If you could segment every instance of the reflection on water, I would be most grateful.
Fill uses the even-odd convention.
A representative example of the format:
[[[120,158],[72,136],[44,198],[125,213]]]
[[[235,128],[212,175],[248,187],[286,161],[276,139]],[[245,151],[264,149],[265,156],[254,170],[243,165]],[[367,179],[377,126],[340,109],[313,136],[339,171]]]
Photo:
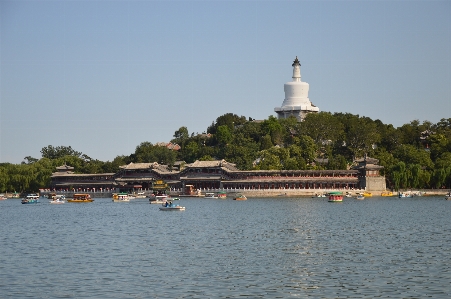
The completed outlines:
[[[232,298],[243,296],[254,298],[276,298],[299,297],[324,298],[371,298],[375,297],[418,298],[428,297],[448,299],[451,295],[451,202],[431,197],[407,199],[375,198],[362,200],[346,199],[342,204],[328,203],[327,199],[305,198],[250,199],[246,201],[194,199],[183,199],[184,212],[162,212],[145,200],[136,200],[129,203],[114,203],[109,199],[96,199],[94,203],[54,205],[43,202],[37,205],[21,205],[19,200],[10,199],[0,202],[0,292],[2,296],[15,298]]]

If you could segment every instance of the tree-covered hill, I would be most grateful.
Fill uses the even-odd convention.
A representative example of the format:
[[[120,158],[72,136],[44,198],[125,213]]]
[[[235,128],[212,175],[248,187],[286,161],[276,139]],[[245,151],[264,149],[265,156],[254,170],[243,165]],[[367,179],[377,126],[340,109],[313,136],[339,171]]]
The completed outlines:
[[[193,162],[197,160],[210,160],[223,159],[236,164],[238,168],[243,170],[262,169],[292,170],[297,169],[346,169],[352,166],[354,160],[367,155],[380,160],[380,165],[384,166],[383,173],[387,179],[387,186],[393,188],[451,188],[451,118],[441,120],[435,124],[428,121],[421,123],[416,120],[397,128],[370,118],[346,113],[337,113],[321,112],[317,114],[309,114],[303,122],[299,123],[295,118],[279,119],[272,116],[260,121],[230,113],[220,116],[201,134],[189,134],[188,127],[182,127],[175,131],[170,144],[155,144],[145,141],[138,145],[133,153],[128,156],[118,156],[112,161],[99,161],[74,150],[69,146],[46,146],[41,150],[42,158],[25,157],[23,163],[18,165],[6,163],[0,164],[0,192],[11,191],[34,191],[49,185],[51,173],[55,171],[55,167],[65,164],[75,167],[75,173],[107,173],[118,172],[119,166],[134,162],[155,162],[172,165],[177,161]]]

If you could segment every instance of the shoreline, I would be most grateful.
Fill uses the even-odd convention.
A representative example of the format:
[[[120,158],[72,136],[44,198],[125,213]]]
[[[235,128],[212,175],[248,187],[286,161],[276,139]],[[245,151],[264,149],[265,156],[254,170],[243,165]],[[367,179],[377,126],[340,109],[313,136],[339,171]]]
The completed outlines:
[[[238,189],[234,190],[221,190],[227,192],[227,197],[231,197],[238,193],[244,194],[247,198],[267,198],[290,197],[314,197],[318,194],[326,194],[333,191],[343,192],[344,195],[348,191],[353,197],[358,193],[363,193],[365,190],[349,190],[317,189],[278,189],[256,190],[241,190]],[[448,189],[423,189],[417,190],[410,189],[406,190],[401,190],[398,192],[421,192],[423,196],[444,196],[449,192]],[[94,198],[111,198],[115,192],[54,192],[57,194],[63,194],[70,198],[75,193],[88,193]],[[204,198],[206,192],[217,192],[220,190],[203,190],[200,195],[185,195],[178,191],[169,191],[168,195],[185,198],[192,198],[196,197],[200,198]],[[369,191],[373,197],[380,197],[383,192],[388,192],[385,190],[380,191]],[[48,193],[54,193],[52,192],[41,192],[40,197],[46,197]],[[13,193],[4,193],[7,198],[12,198]],[[398,191],[392,191],[394,195],[390,197],[397,197]],[[23,198],[26,194],[21,194],[23,196],[15,198]]]

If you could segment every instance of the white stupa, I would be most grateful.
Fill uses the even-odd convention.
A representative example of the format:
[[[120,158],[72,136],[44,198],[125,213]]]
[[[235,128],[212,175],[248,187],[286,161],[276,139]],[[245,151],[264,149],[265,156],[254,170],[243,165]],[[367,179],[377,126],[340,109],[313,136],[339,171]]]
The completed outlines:
[[[277,107],[273,110],[278,114],[278,119],[294,116],[300,121],[304,119],[308,113],[315,113],[319,112],[319,108],[313,105],[310,101],[308,97],[309,88],[309,84],[301,81],[301,77],[300,68],[301,65],[296,55],[296,58],[292,64],[293,68],[293,72],[292,81],[284,84],[285,99],[284,100],[281,107]]]

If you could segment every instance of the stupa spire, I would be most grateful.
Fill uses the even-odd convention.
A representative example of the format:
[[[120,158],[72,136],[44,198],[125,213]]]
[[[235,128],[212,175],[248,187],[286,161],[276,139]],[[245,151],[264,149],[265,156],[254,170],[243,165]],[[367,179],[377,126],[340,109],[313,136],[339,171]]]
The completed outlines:
[[[293,72],[292,81],[295,82],[299,82],[301,81],[301,77],[300,68],[301,65],[299,61],[297,55],[292,65],[293,67]]]

